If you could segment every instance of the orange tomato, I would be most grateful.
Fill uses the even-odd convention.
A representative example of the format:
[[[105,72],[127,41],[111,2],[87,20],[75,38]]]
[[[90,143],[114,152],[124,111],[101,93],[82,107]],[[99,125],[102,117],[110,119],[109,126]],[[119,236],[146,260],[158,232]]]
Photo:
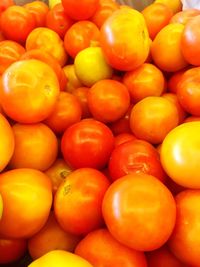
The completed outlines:
[[[167,6],[172,10],[174,14],[182,10],[182,1],[180,0],[155,0],[155,3],[159,3],[163,4]]]
[[[67,60],[67,54],[64,48],[64,45],[62,40],[58,34],[54,31],[50,29],[43,27],[39,27],[35,29],[28,35],[28,36],[26,40],[26,50],[28,51],[34,49],[40,49],[43,51],[47,52],[53,56],[59,63],[62,67],[66,64]]]
[[[159,31],[168,24],[173,15],[173,13],[171,9],[167,6],[163,4],[159,3],[154,3],[152,4],[147,6],[142,12],[143,15],[147,26],[150,38],[153,40]]]
[[[25,123],[35,123],[43,120],[48,117],[53,110],[55,106],[59,93],[59,86],[58,81],[56,75],[52,69],[47,64],[42,62],[38,60],[31,59],[16,62],[11,65],[4,73],[2,77],[2,85],[0,88],[1,104],[5,113],[14,120],[18,122]]]
[[[93,22],[89,21],[81,21],[74,23],[68,30],[65,35],[64,40],[64,45],[67,52],[71,57],[75,58],[75,57],[79,52],[88,47],[93,46],[98,46],[99,42],[100,32],[96,25]]]
[[[13,63],[20,59],[20,58],[25,52],[25,51],[24,47],[16,42],[8,40],[5,40],[0,42],[0,75],[2,75],[5,70]]]
[[[80,102],[82,109],[82,118],[87,118],[91,117],[91,115],[88,105],[88,96],[89,88],[87,87],[80,87],[75,89],[74,89],[72,93],[74,95],[75,95]]]
[[[115,147],[116,147],[128,141],[134,140],[137,139],[133,134],[127,133],[122,133],[115,136]]]
[[[44,227],[38,232],[28,240],[28,250],[33,260],[38,258],[53,250],[63,250],[73,252],[76,246],[80,239],[79,237],[66,232],[61,228],[57,222],[53,213],[51,213]]]
[[[46,124],[56,133],[61,134],[69,127],[75,123],[80,121],[81,120],[82,110],[81,105],[78,99],[73,95],[67,92],[60,92],[60,94],[54,109],[52,113],[50,115],[45,121]]]
[[[0,115],[0,156],[1,154],[0,161],[0,172],[4,169],[10,160],[13,154],[14,150],[14,135],[11,127],[6,118],[1,114]]]
[[[14,169],[16,170],[7,171],[0,175],[0,193],[2,196],[4,208],[2,218],[0,221],[0,234],[7,237],[14,238],[27,238],[38,232],[42,228],[46,222],[51,208],[52,202],[52,190],[51,183],[48,177],[43,173],[37,170],[31,169]]]
[[[194,17],[200,15],[200,10],[196,9],[186,9],[188,10],[183,10],[177,13],[171,18],[170,23],[180,23],[186,25],[189,20],[190,20]]]
[[[56,159],[58,150],[58,142],[56,137],[54,133],[45,124],[41,123],[29,125],[21,124],[16,124],[12,127],[14,135],[15,141],[15,147],[13,155],[10,162],[10,166],[12,169],[21,168],[30,168],[37,169],[43,171],[49,168],[53,163]]]
[[[123,82],[128,89],[129,92],[131,97],[132,102],[137,102],[148,96],[159,96],[163,93],[165,85],[165,79],[163,74],[157,67],[152,64],[148,63],[145,63],[141,65],[141,66],[134,70],[126,73],[123,78]]]
[[[181,78],[186,70],[187,69],[184,69],[173,73],[170,77],[167,82],[167,87],[170,92],[176,94],[178,89],[178,84],[181,79]]]
[[[7,9],[8,7],[14,5],[15,4],[13,0],[1,0],[0,7],[0,13]]]
[[[181,42],[182,36],[184,29],[184,25],[180,24],[176,23],[178,24],[170,24],[164,27],[157,35],[153,41],[152,45],[151,46],[151,53],[153,60],[158,67],[162,70],[169,72],[174,72],[182,69],[188,65],[188,64],[182,54],[181,49]]]

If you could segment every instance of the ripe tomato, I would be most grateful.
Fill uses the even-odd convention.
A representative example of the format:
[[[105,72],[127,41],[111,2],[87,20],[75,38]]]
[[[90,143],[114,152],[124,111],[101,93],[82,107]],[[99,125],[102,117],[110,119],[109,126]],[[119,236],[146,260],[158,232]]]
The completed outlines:
[[[140,140],[132,140],[124,143],[116,147],[113,151],[110,158],[109,165],[109,172],[111,177],[113,181],[122,177],[127,174],[136,173],[142,173],[149,174],[154,176],[163,182],[165,181],[166,176],[161,165],[158,152],[151,144],[145,141]]]
[[[28,125],[22,124],[16,124],[12,127],[14,135],[15,141],[15,147],[13,155],[10,162],[10,166],[12,169],[21,168],[30,168],[37,169],[43,171],[49,168],[53,163],[56,159],[58,150],[58,142],[56,137],[49,127],[42,123],[35,124]]]
[[[56,218],[58,222],[65,231],[77,235],[85,235],[93,230],[97,229],[103,225],[103,220],[101,206],[104,195],[110,184],[109,180],[99,171],[91,168],[81,168],[69,174],[67,178],[59,187],[56,193],[54,203],[54,207]]]
[[[47,52],[53,56],[59,63],[62,67],[66,64],[67,60],[67,54],[64,48],[63,42],[59,35],[54,31],[50,29],[44,27],[41,27],[34,29],[28,36],[26,40],[26,50],[28,51],[34,49],[40,49],[43,51]]]
[[[159,3],[154,3],[152,4],[147,6],[142,12],[143,15],[147,26],[150,38],[153,40],[160,30],[168,24],[173,14],[172,10],[167,6],[163,4]]]
[[[67,52],[71,57],[75,58],[76,55],[82,50],[88,47],[93,46],[98,46],[99,42],[100,32],[96,25],[93,22],[89,21],[81,21],[74,23],[68,30],[65,35],[64,40],[64,45]]]
[[[171,18],[170,23],[180,23],[184,25],[186,25],[190,19],[191,20],[194,17],[200,15],[200,11],[197,9],[186,9],[188,10],[183,10],[177,13]]]
[[[186,69],[184,69],[173,73],[169,78],[167,82],[167,86],[168,90],[172,93],[177,94],[178,86],[179,81],[180,81],[183,74],[185,73]]]
[[[14,262],[20,259],[25,253],[27,249],[27,244],[26,240],[20,239],[10,239],[0,238],[0,264],[5,264]]]
[[[8,40],[5,40],[0,42],[0,75],[2,75],[5,70],[13,63],[20,59],[20,58],[25,52],[25,51],[24,47],[16,42]]]
[[[72,125],[80,121],[81,119],[82,110],[81,105],[79,101],[75,96],[70,93],[66,92],[60,92],[60,94],[55,107],[53,111],[50,115],[45,121],[46,124],[56,133],[61,134],[68,128]]]
[[[88,118],[92,116],[88,106],[88,96],[89,88],[87,87],[81,87],[74,89],[72,93],[74,95],[75,95],[80,102],[82,109],[82,118]]]
[[[93,85],[89,91],[88,94],[88,106],[90,111],[94,118],[105,123],[108,123],[119,120],[121,118],[125,115],[129,107],[130,103],[130,96],[128,91],[126,87],[121,83],[117,81],[116,81],[108,79],[104,80],[101,80]],[[103,109],[101,108],[104,107]]]
[[[166,137],[163,142],[161,149],[161,159],[162,165],[168,175],[172,179],[177,183],[187,188],[195,188],[199,189],[200,187],[199,173],[197,167],[199,163],[198,157],[200,156],[200,148],[199,150],[200,138],[199,134],[200,126],[200,122],[196,121],[197,122],[190,122],[182,124],[177,127],[170,132]]]
[[[4,169],[10,160],[13,154],[14,150],[14,143],[15,145],[14,139],[14,135],[11,127],[9,123],[5,117],[1,114],[0,115],[0,156],[1,154],[0,161],[0,172]]]
[[[153,144],[157,144],[162,143],[167,133],[177,126],[179,122],[179,117],[177,108],[175,104],[164,97],[159,97],[154,96],[150,97],[147,97],[142,100],[136,104],[133,108],[131,112],[130,119],[130,126],[133,133],[137,138],[145,140]]]
[[[169,7],[173,12],[175,14],[180,11],[182,10],[182,1],[180,0],[155,0],[155,3],[160,3],[165,5]]]
[[[34,16],[36,23],[36,27],[41,27],[45,26],[46,18],[46,14],[47,16],[48,10],[49,10],[48,5],[41,1],[35,1],[28,3],[23,6]]]
[[[48,220],[43,228],[28,240],[28,249],[30,256],[31,254],[32,259],[36,259],[55,249],[57,250],[59,249],[69,251],[72,253],[80,239],[79,237],[66,232],[61,228],[55,218],[54,214],[52,213],[51,213]]]
[[[75,89],[80,87],[83,86],[83,85],[77,76],[75,70],[74,64],[69,64],[71,65],[66,65],[63,69],[63,70],[65,74],[67,79],[66,90],[66,91],[71,93]]]
[[[1,14],[0,25],[1,30],[6,39],[15,41],[19,43],[24,44],[28,35],[36,26],[36,22],[34,16],[24,7],[15,5],[9,7]]]
[[[0,7],[0,15],[1,13],[1,12],[5,11],[9,6],[13,6],[15,4],[13,0],[1,0]]]
[[[146,63],[141,65],[141,66],[134,70],[126,73],[123,78],[123,82],[126,86],[127,87],[130,94],[131,100],[133,102],[137,102],[148,96],[159,96],[163,93],[165,85],[165,79],[163,74],[157,67],[152,64],[148,63]]]
[[[4,73],[2,77],[2,86],[0,86],[1,104],[5,112],[9,117],[18,122],[25,123],[35,123],[43,120],[48,117],[53,110],[57,99],[59,94],[59,86],[58,81],[56,75],[52,69],[47,64],[42,62],[38,60],[31,59],[16,62],[11,65]]]
[[[107,229],[98,229],[98,230],[91,232],[85,237],[82,239],[76,248],[75,253],[76,254],[84,258],[96,267],[106,266],[109,267],[113,266],[118,267],[147,267],[146,259],[145,258],[144,253],[136,251],[127,247],[120,243],[115,239],[112,236]]]
[[[61,143],[61,148],[63,156],[67,163],[74,168],[88,167],[100,169],[106,165],[112,151],[114,147],[114,138],[112,133],[110,129],[104,124],[100,122],[93,119],[85,119],[68,128],[65,132],[62,138]]]
[[[4,209],[2,218],[0,221],[0,233],[1,235],[13,238],[27,238],[31,236],[40,230],[44,225],[49,215],[52,203],[52,192],[51,183],[48,177],[43,173],[37,170],[31,169],[14,169],[16,170],[7,171],[0,175],[0,192],[2,196],[3,200]]]
[[[200,208],[200,190],[186,190],[176,195],[177,215],[176,224],[172,235],[169,241],[169,245],[171,250],[176,257],[180,259],[184,263],[190,266],[199,266],[200,258],[200,243],[199,230]]]
[[[121,243],[133,249],[140,251],[147,251],[154,250],[162,246],[169,238],[174,228],[176,217],[176,205],[173,196],[164,184],[154,177],[146,174],[129,174],[111,184],[104,197],[102,207],[104,219],[110,233]]]
[[[164,27],[157,35],[153,41],[151,47],[151,53],[153,60],[155,63],[161,70],[169,72],[174,72],[182,69],[188,65],[188,64],[182,54],[181,49],[181,40],[184,29],[184,25],[180,24],[176,23],[178,24],[170,24]]]
[[[86,20],[93,16],[98,7],[99,3],[99,0],[83,0],[79,1],[69,0],[62,0],[62,3],[65,11],[68,16],[75,20]]]
[[[113,15],[106,20],[101,29],[100,43],[106,58],[108,62],[112,67],[116,69],[125,71],[132,70],[144,63],[149,53],[149,37],[144,18],[138,11],[131,9],[126,8],[115,11]]]
[[[126,142],[138,139],[132,134],[128,133],[122,133],[116,136],[115,137],[115,147],[116,147]]]
[[[63,6],[61,3],[57,3],[52,9],[50,9],[46,16],[46,26],[54,31],[63,39],[66,32],[71,26],[73,24],[73,20],[65,13]]]

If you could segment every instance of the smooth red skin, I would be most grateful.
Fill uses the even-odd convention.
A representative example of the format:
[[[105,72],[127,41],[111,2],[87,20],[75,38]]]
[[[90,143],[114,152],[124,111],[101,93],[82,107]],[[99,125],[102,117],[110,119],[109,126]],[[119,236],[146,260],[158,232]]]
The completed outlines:
[[[166,175],[162,167],[157,150],[149,143],[145,141],[140,140],[136,140],[138,139],[126,142],[116,147],[113,151],[110,158],[109,163],[109,169],[110,175],[113,181],[117,180],[125,175],[133,173],[143,173],[148,174],[154,176],[164,183]]]
[[[46,27],[47,27],[53,30],[57,33],[58,33],[61,38],[63,39],[67,30],[71,27],[74,21],[65,13],[63,6],[60,2],[59,4],[57,4],[50,10],[49,11],[46,16]]]
[[[185,110],[186,111],[192,115],[196,116],[200,116],[200,92],[199,88],[200,84],[200,67],[196,67],[186,71],[183,75],[179,83],[178,82],[177,95],[178,99],[181,105]]]
[[[16,5],[15,4],[13,0],[1,0],[0,5],[0,14],[10,6]]]
[[[4,36],[6,37],[6,39],[12,40],[22,44],[24,44],[29,33],[36,27],[36,22],[34,17],[25,7],[19,6],[10,6],[1,14],[0,25],[0,27]]]
[[[65,160],[71,167],[75,168],[88,167],[100,169],[104,167],[107,163],[111,153],[114,147],[114,137],[110,129],[104,124],[100,122],[93,119],[85,119],[68,128],[65,132],[62,138],[61,143],[61,149]]]
[[[68,16],[75,20],[84,20],[88,19],[93,16],[98,7],[99,1],[100,0],[83,0],[79,1],[71,0],[62,0],[62,3],[65,11]]]
[[[137,139],[133,134],[127,133],[123,133],[121,134],[120,134],[116,136],[115,137],[115,147],[116,147],[128,141],[136,140]]]
[[[121,244],[115,239],[112,236],[107,229],[98,229],[98,230],[91,232],[85,237],[79,243],[75,250],[75,254],[79,255],[90,262],[93,266],[98,267],[106,266],[107,267],[147,267],[147,264],[145,256],[143,252],[139,252],[129,248]]]
[[[185,25],[190,20],[194,17],[200,15],[200,10],[196,9],[190,9],[186,10],[183,10],[177,13],[171,18],[170,23],[180,23]]]
[[[26,240],[20,239],[6,239],[0,238],[0,264],[4,264],[14,262],[20,259],[25,253],[27,249],[27,244]]]

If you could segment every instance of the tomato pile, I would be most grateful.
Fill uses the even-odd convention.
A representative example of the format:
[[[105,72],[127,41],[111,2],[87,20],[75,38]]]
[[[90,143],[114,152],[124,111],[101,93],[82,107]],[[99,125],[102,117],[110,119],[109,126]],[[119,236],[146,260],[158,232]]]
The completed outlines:
[[[1,0],[0,8],[0,265],[24,262],[24,257],[29,258],[25,266],[36,267],[192,267],[200,267],[200,176],[199,172],[200,148],[200,10],[192,9],[182,11],[181,0],[157,0],[140,12],[126,5],[120,5],[113,0],[63,0],[51,8],[41,1],[36,1],[18,7],[12,0]]]

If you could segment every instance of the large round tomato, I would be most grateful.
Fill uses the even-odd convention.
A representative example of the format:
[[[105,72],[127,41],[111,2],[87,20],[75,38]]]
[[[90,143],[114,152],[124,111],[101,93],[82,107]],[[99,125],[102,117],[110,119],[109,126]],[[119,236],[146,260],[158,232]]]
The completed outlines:
[[[141,251],[147,251],[156,249],[162,246],[169,238],[174,228],[176,217],[176,205],[173,196],[164,184],[154,177],[146,174],[130,174],[114,182],[109,188],[104,196],[103,205],[102,205],[105,222],[111,234],[121,243],[131,248]]]
[[[99,169],[103,168],[106,164],[114,147],[114,138],[112,133],[110,129],[104,124],[100,122],[93,119],[85,119],[68,128],[65,132],[62,138],[61,144],[61,148],[64,158],[72,167],[77,168],[86,167],[99,168]]]

